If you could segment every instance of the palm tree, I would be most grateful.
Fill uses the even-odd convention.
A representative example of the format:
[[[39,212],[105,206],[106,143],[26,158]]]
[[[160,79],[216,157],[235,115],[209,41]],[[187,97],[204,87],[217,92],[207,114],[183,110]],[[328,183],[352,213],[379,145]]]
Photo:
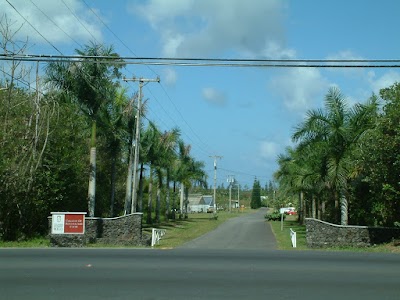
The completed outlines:
[[[166,180],[166,203],[165,218],[168,222],[168,216],[170,209],[170,190],[171,172],[172,166],[171,162],[176,161],[176,154],[175,152],[180,134],[179,128],[173,128],[172,130],[164,132],[164,133],[161,137],[161,144],[158,164],[158,168],[161,170],[158,172],[159,178],[159,182],[157,190],[157,201],[156,218],[159,223],[160,215],[160,201],[161,203],[160,195],[162,184],[162,177],[163,173],[161,169],[165,170]]]
[[[316,209],[315,196],[320,194],[324,187],[324,182],[323,182],[326,166],[323,161],[324,156],[322,155],[323,151],[314,146],[313,148],[308,147],[302,151],[288,147],[285,154],[279,155],[278,160],[279,169],[274,175],[275,179],[279,182],[280,189],[282,193],[290,195],[295,194],[299,195],[299,222],[303,223],[304,219],[307,215],[307,202],[306,198],[310,197],[312,202],[312,217],[316,218]]]
[[[206,174],[204,170],[204,163],[196,160],[190,156],[191,145],[185,145],[181,139],[178,143],[179,153],[178,163],[175,175],[177,180],[177,181],[181,183],[181,202],[180,207],[181,215],[184,210],[187,217],[188,194],[193,183],[198,183],[205,187],[207,186]],[[182,196],[183,196],[184,194],[184,200]]]
[[[147,132],[146,130],[144,145],[147,145],[147,160],[150,167],[149,192],[149,207],[151,208],[152,200],[151,195],[153,181],[152,183],[153,174],[155,174],[157,179],[156,206],[156,214],[155,218],[157,223],[160,223],[161,209],[161,191],[163,184],[164,175],[168,175],[171,161],[174,157],[174,151],[176,146],[176,142],[179,136],[179,131],[177,128],[161,133],[153,123],[149,123],[149,127]],[[151,209],[148,209],[148,222],[151,222]],[[166,206],[167,213],[169,209],[169,203]],[[167,190],[169,189],[169,183],[168,182]],[[167,178],[167,183],[169,179]]]
[[[347,184],[354,168],[354,163],[351,158],[352,151],[356,148],[360,137],[369,129],[373,127],[372,116],[376,113],[377,105],[373,98],[366,105],[356,104],[353,108],[349,109],[343,96],[338,88],[331,88],[328,92],[325,98],[325,111],[321,110],[312,110],[308,111],[306,120],[297,126],[293,136],[293,140],[299,142],[298,147],[300,151],[306,149],[320,149],[321,160],[326,163],[326,167],[322,168],[326,174],[319,174],[324,177],[325,185],[329,188],[333,195],[336,221],[340,218],[342,224],[346,225],[348,221],[347,212],[348,208],[347,197]],[[341,214],[339,214],[339,201],[341,204]]]
[[[127,159],[128,163],[127,177],[126,182],[126,188],[124,210],[124,215],[128,214],[131,210],[132,192],[132,182],[134,158],[134,151],[135,144],[134,146],[135,136],[135,111],[133,108],[133,104],[136,98],[137,98],[137,94],[135,94],[130,101],[129,105],[126,108],[124,114],[126,118],[126,131],[127,135],[126,144],[128,151]]]
[[[118,55],[114,52],[112,47],[107,47],[103,45],[92,44],[84,47],[84,50],[76,50],[77,54],[83,57],[79,62],[53,62],[49,63],[46,69],[47,81],[56,87],[68,94],[80,104],[81,110],[91,119],[91,126],[90,159],[88,197],[88,206],[89,216],[94,216],[95,206],[96,161],[96,130],[97,124],[100,120],[100,110],[111,103],[115,97],[115,93],[118,83],[113,81],[116,78],[120,77],[119,68],[124,66],[115,62],[121,62]]]
[[[111,184],[110,207],[110,216],[114,217],[115,188],[116,182],[116,165],[118,157],[121,152],[124,145],[128,140],[130,115],[129,112],[131,106],[127,97],[125,88],[121,88],[116,92],[116,96],[114,102],[101,110],[102,115],[101,120],[102,120],[106,138],[106,149],[108,150],[111,160]]]
[[[142,164],[149,164],[149,179],[148,200],[147,221],[148,225],[152,223],[152,206],[153,178],[155,170],[154,168],[157,162],[160,145],[161,138],[161,134],[158,128],[153,122],[149,122],[149,125],[143,133],[141,140],[141,144]]]

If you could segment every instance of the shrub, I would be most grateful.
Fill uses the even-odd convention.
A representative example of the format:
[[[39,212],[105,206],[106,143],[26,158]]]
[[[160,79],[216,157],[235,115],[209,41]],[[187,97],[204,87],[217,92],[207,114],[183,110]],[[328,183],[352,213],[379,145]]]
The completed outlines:
[[[266,214],[265,217],[267,220],[268,221],[279,221],[281,220],[281,216],[280,212],[276,210],[275,212],[274,210],[274,212],[270,214]],[[283,213],[283,219],[287,218],[286,217],[285,213],[284,215]]]

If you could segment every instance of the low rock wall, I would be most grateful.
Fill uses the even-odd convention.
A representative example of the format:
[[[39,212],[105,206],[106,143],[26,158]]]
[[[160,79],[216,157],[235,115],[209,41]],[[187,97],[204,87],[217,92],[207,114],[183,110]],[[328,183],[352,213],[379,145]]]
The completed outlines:
[[[142,213],[136,213],[128,215],[114,218],[101,218],[85,217],[85,234],[51,234],[51,227],[52,217],[49,217],[49,234],[51,247],[83,247],[88,243],[96,243],[126,246],[140,246],[148,244],[148,237],[142,237]]]
[[[356,247],[366,247],[392,241],[400,238],[400,228],[369,227],[367,226],[347,226],[337,225],[311,218],[305,218],[306,226],[306,239],[308,247],[313,248],[349,246]]]

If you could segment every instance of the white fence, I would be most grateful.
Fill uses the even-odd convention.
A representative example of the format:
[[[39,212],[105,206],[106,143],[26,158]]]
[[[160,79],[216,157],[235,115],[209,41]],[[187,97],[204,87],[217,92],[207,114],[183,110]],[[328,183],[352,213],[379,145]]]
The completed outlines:
[[[164,229],[160,229],[152,228],[152,236],[151,247],[155,247],[153,246],[160,243],[159,242],[162,236],[164,236],[166,234],[166,230]]]
[[[293,248],[296,248],[296,232],[294,231],[290,228],[290,235]]]

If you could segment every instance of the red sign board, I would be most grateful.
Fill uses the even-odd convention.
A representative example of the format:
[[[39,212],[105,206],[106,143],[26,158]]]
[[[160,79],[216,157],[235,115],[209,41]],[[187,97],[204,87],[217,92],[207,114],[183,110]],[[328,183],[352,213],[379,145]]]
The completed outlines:
[[[65,215],[64,226],[64,233],[84,234],[84,220],[85,216],[81,214],[67,214]]]
[[[52,212],[52,234],[85,234],[85,218],[86,212]]]

